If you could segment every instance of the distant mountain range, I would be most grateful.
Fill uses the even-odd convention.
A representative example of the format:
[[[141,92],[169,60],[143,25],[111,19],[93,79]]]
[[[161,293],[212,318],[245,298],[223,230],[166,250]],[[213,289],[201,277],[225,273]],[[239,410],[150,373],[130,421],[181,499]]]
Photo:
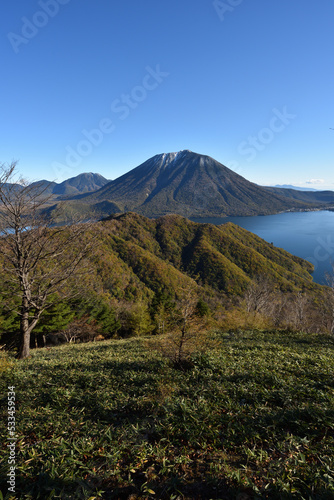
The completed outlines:
[[[302,191],[318,191],[317,189],[304,187],[299,187],[291,185],[285,184],[283,185],[276,185],[272,187],[274,187],[288,189],[292,189]]]
[[[264,187],[251,182],[210,157],[192,152],[187,149],[176,153],[158,154],[115,180],[109,181],[99,174],[85,173],[58,184],[39,180],[36,185],[46,185],[47,192],[53,196],[54,208],[61,202],[64,208],[72,213],[77,212],[85,216],[93,215],[100,217],[105,217],[113,213],[120,213],[132,211],[148,217],[158,217],[172,213],[188,217],[213,217],[266,215],[287,211],[320,209],[334,207],[334,191],[304,191],[288,187]],[[66,207],[62,202],[66,199]]]

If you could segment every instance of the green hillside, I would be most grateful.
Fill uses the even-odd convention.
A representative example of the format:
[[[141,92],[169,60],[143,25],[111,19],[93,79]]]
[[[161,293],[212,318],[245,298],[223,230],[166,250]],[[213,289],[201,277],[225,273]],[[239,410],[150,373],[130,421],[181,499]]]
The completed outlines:
[[[309,274],[313,269],[311,264],[280,249],[274,247],[257,236],[231,223],[219,226],[196,223],[177,215],[166,216],[156,219],[149,219],[134,213],[127,213],[113,216],[97,225],[101,235],[101,244],[108,247],[108,251],[102,253],[106,254],[113,253],[143,283],[155,291],[156,287],[153,282],[156,274],[156,283],[168,288],[174,279],[187,279],[196,277],[203,283],[217,290],[231,294],[240,294],[255,276],[264,273],[283,290],[293,290],[305,288],[317,288]],[[163,273],[167,270],[170,277],[170,284],[166,283]]]
[[[330,327],[330,300],[322,300],[325,292],[324,287],[313,282],[311,274],[313,268],[310,263],[270,244],[250,232],[231,223],[220,225],[195,223],[179,215],[169,215],[156,219],[150,219],[135,213],[128,213],[111,216],[105,220],[95,223],[87,229],[95,239],[86,262],[87,272],[78,280],[69,283],[67,287],[75,292],[73,298],[56,300],[54,307],[46,312],[35,329],[32,341],[42,345],[47,335],[61,331],[74,321],[80,322],[78,328],[87,331],[87,339],[94,337],[94,332],[109,337],[139,335],[159,330],[160,317],[164,315],[166,323],[173,320],[179,302],[187,289],[193,289],[200,304],[220,323],[232,306],[241,307],[241,320],[237,311],[230,327],[247,324],[249,316],[244,311],[259,310],[254,301],[243,306],[241,301],[251,287],[262,289],[258,280],[265,279],[265,288],[270,289],[265,314],[275,305],[277,310],[271,314],[275,325],[285,325],[288,318],[296,325],[301,314],[294,304],[299,293],[310,302],[307,307],[312,324],[325,331]],[[18,306],[15,294],[7,294],[3,274],[0,280],[0,330],[2,343],[15,348],[16,343],[19,317],[11,312]]]
[[[0,389],[6,402],[7,386],[15,386],[16,426],[16,499],[109,500],[172,500],[249,499],[288,500],[292,499],[327,500],[334,498],[333,339],[329,336],[290,332],[252,331],[229,334],[219,331],[211,334],[210,345],[205,354],[195,355],[187,370],[177,370],[154,347],[161,337],[137,339],[65,346],[33,351],[30,359],[20,362],[9,359],[6,364],[0,358]],[[0,489],[7,500],[7,453],[6,438],[0,450]],[[0,408],[0,432],[3,437],[7,436],[7,403]]]

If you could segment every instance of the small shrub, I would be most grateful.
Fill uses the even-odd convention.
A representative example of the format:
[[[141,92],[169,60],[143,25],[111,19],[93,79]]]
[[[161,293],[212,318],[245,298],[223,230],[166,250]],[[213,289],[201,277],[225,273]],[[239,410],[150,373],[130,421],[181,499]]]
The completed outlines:
[[[157,348],[162,354],[166,358],[173,363],[174,367],[180,369],[186,369],[193,366],[191,358],[195,353],[199,353],[205,351],[208,346],[208,311],[204,306],[205,302],[198,300],[196,285],[192,283],[182,289],[181,287],[179,298],[175,305],[176,305],[171,323],[173,326],[168,334],[163,336],[157,344]],[[197,304],[202,304],[199,309]]]
[[[176,368],[185,369],[189,368],[193,366],[192,358],[195,354],[202,353],[207,349],[207,339],[208,337],[207,332],[193,331],[188,332],[184,334],[178,330],[166,335],[162,340],[161,338],[159,349],[163,356],[170,360]]]

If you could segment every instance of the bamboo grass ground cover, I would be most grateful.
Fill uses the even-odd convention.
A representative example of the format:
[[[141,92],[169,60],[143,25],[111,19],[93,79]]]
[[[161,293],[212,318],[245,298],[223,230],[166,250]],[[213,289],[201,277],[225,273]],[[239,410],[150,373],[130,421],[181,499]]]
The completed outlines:
[[[185,370],[176,369],[153,348],[150,337],[63,346],[34,350],[30,358],[20,362],[7,360],[1,376],[1,434],[7,436],[7,386],[15,386],[16,402],[16,497],[7,493],[8,451],[6,437],[1,446],[2,498],[33,499],[224,499],[244,498],[291,499],[334,499],[334,384],[333,337],[277,331],[240,331],[232,333],[216,332],[212,334],[215,347],[206,353],[194,356]]]

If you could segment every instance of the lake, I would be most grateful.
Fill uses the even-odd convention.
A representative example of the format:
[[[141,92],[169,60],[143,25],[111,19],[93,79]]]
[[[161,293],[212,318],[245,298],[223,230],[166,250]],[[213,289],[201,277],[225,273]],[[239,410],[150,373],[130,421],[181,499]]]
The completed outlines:
[[[191,218],[194,222],[211,223],[218,225],[228,222],[232,222],[254,233],[262,238],[278,247],[282,248],[291,253],[312,262],[315,268],[313,275],[313,280],[319,283],[325,284],[325,272],[332,272],[331,262],[334,261],[334,212],[328,211],[318,211],[314,212],[291,212],[265,216],[235,217],[213,218]]]

